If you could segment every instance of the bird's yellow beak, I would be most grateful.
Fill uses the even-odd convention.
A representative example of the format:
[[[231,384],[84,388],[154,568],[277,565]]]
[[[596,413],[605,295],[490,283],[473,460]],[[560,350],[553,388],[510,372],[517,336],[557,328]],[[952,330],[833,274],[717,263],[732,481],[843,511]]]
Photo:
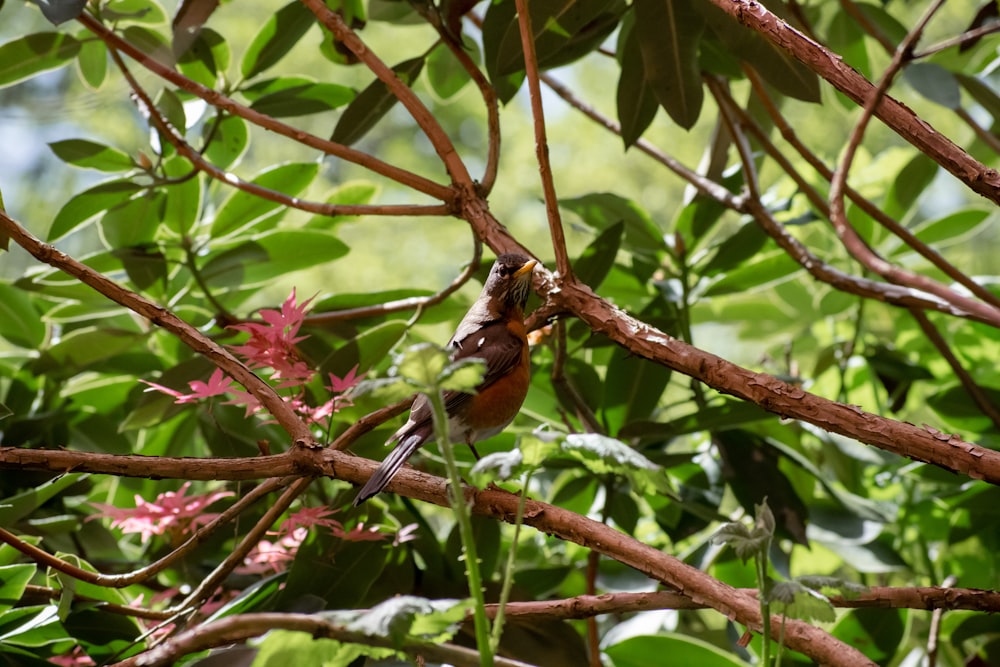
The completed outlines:
[[[521,278],[521,277],[531,273],[534,267],[538,262],[533,259],[527,261],[524,265],[515,271],[513,275],[516,278]]]

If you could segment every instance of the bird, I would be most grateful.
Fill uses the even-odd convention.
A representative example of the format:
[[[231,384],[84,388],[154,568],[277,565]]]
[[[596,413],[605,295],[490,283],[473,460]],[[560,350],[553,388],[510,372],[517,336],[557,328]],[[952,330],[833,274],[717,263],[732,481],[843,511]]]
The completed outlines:
[[[461,321],[447,346],[452,361],[475,358],[485,361],[485,374],[473,393],[446,390],[443,396],[449,421],[450,441],[468,444],[479,459],[473,444],[500,433],[517,415],[526,396],[530,382],[529,350],[524,319],[524,308],[530,292],[532,274],[537,261],[519,253],[506,253],[498,256],[484,284],[482,292]],[[357,506],[382,491],[414,452],[434,436],[431,404],[423,393],[414,399],[408,420],[385,444],[398,443],[358,493],[352,505]]]

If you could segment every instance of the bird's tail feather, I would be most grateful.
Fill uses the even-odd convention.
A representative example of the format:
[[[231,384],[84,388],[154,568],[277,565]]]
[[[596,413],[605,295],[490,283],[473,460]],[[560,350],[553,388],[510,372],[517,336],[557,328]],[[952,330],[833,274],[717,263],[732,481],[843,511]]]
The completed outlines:
[[[399,443],[387,456],[362,488],[353,502],[354,507],[382,491],[406,461],[425,441],[426,437],[421,434],[412,434],[403,438]]]

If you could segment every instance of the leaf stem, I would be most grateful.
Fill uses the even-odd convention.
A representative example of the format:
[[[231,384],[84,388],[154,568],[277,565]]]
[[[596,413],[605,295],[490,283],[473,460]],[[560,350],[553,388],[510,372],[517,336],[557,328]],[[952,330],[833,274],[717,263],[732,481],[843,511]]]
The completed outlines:
[[[505,609],[513,582],[518,541],[521,528],[525,505],[527,491],[533,472],[529,470],[525,475],[521,493],[518,502],[511,547],[508,552],[503,575],[503,581],[491,635],[490,644],[491,652],[497,652],[502,634],[505,617]]]
[[[480,663],[482,667],[494,667],[493,652],[491,646],[489,621],[486,615],[483,588],[478,558],[472,526],[469,507],[465,500],[462,483],[449,434],[448,418],[440,388],[436,386],[433,391],[427,393],[432,410],[435,437],[440,446],[447,467],[449,479],[449,499],[457,521],[466,564],[466,571],[470,593],[474,604],[474,624],[477,646],[480,653]]]

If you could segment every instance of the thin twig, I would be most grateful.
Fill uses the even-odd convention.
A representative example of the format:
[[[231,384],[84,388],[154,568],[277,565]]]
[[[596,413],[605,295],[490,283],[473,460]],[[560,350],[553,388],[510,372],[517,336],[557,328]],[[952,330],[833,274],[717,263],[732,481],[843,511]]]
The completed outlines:
[[[175,148],[179,154],[185,158],[199,171],[220,182],[242,191],[287,207],[325,216],[354,215],[418,216],[447,215],[451,210],[447,205],[415,205],[411,204],[389,205],[341,205],[310,201],[276,191],[242,179],[232,173],[218,167],[206,160],[200,152],[189,145],[181,134],[159,111],[150,97],[133,76],[116,49],[109,45],[109,53],[130,86],[140,111]]]
[[[77,20],[109,46],[123,53],[157,76],[202,99],[209,104],[260,127],[327,154],[349,161],[448,204],[452,203],[456,196],[453,189],[354,149],[316,136],[277,120],[243,105],[215,90],[189,79],[170,67],[156,60],[119,36],[85,11]]]
[[[891,85],[895,76],[909,56],[912,47],[920,37],[927,23],[945,0],[935,0],[897,49],[877,88],[865,103],[862,113],[850,136],[841,162],[834,171],[829,198],[831,221],[842,243],[851,255],[865,267],[893,283],[905,285],[928,292],[949,303],[976,316],[996,327],[1000,327],[1000,309],[966,297],[931,279],[893,265],[877,255],[857,233],[847,218],[845,208],[845,185],[852,163],[874,111]]]
[[[473,255],[461,273],[446,287],[437,293],[426,297],[413,297],[386,302],[379,304],[323,313],[316,313],[307,315],[304,320],[307,325],[327,325],[333,323],[369,317],[377,317],[404,311],[415,310],[423,310],[434,306],[442,302],[463,286],[475,273],[480,267],[482,255],[482,244],[478,237],[473,237],[474,244]]]
[[[327,7],[323,0],[300,0],[331,33],[381,80],[404,107],[430,141],[454,183],[471,184],[472,180],[454,145],[435,117],[417,96],[360,38],[346,23],[341,16]]]
[[[1000,430],[1000,412],[980,385],[976,382],[957,357],[938,329],[930,320],[924,312],[916,309],[911,309],[910,313],[918,323],[925,335],[951,367],[953,373],[984,415],[990,419],[996,429]]]
[[[932,45],[920,51],[914,51],[912,57],[914,60],[926,58],[939,52],[977,40],[987,35],[1000,32],[1000,22],[994,21],[978,27]]]
[[[563,226],[559,210],[549,155],[543,106],[540,89],[538,65],[532,24],[527,0],[515,0],[532,112],[535,138],[536,156],[543,192],[548,221],[557,270],[564,280],[573,280],[572,266],[568,255]]]

